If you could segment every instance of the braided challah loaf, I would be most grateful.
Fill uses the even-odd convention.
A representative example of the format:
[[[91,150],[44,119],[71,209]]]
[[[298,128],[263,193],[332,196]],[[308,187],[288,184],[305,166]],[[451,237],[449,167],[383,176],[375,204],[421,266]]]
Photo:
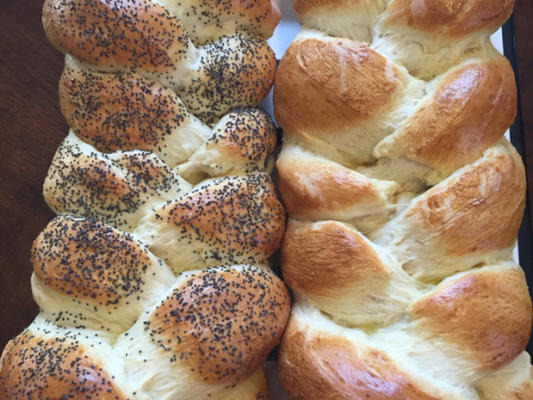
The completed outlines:
[[[165,0],[160,3],[150,0],[46,0],[43,10],[43,22],[48,38],[58,49],[70,54],[89,70],[122,73],[134,72],[145,78],[157,81],[166,87],[175,90],[189,111],[205,121],[212,122],[232,109],[245,106],[257,106],[270,89],[275,71],[275,57],[265,40],[273,31],[280,17],[278,6],[268,1],[259,1],[249,4],[240,0],[194,3],[186,4],[176,0]],[[210,27],[203,30],[202,25]]]
[[[290,320],[278,354],[279,377],[292,399],[443,399],[518,400],[533,399],[533,378],[529,355],[524,352],[531,329],[532,306],[522,269],[512,261],[512,251],[522,215],[525,195],[525,172],[519,155],[503,136],[515,116],[516,90],[513,72],[506,59],[493,48],[488,37],[512,13],[512,0],[420,0],[292,1],[303,27],[280,62],[276,77],[274,104],[276,119],[284,130],[284,144],[277,163],[280,191],[290,216],[281,251],[282,275],[296,296]]]
[[[67,54],[59,88],[61,111],[72,129],[55,154],[44,185],[44,199],[58,215],[36,238],[31,252],[34,271],[31,284],[40,313],[32,324],[4,348],[0,370],[0,399],[261,399],[269,397],[262,363],[278,343],[288,320],[291,303],[284,285],[269,268],[269,258],[279,246],[285,226],[285,214],[267,170],[269,157],[276,144],[276,132],[269,116],[255,108],[271,88],[276,59],[265,41],[279,20],[279,9],[269,1],[237,1],[193,2],[168,0],[158,3],[147,0],[46,0],[43,9],[43,24],[51,42]]]

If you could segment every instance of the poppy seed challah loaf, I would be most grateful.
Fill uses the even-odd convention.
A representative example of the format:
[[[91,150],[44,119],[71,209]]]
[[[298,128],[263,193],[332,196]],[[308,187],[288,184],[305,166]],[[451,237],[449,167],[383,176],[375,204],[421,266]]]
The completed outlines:
[[[280,244],[285,226],[285,214],[264,164],[276,145],[276,132],[269,116],[255,108],[269,90],[274,76],[275,57],[265,41],[279,20],[279,9],[269,1],[222,1],[208,2],[129,0],[45,0],[42,20],[50,41],[66,54],[64,71],[59,83],[60,109],[72,129],[55,154],[44,185],[44,199],[58,216],[46,226],[34,242],[31,254],[33,266],[32,291],[41,311],[32,324],[5,347],[1,360],[0,389],[1,399],[260,399],[269,398],[262,364],[279,341],[288,319],[290,300],[282,281],[270,271],[268,259]]]
[[[292,399],[469,399],[490,400],[533,399],[533,382],[529,355],[524,351],[531,330],[531,302],[522,269],[512,261],[512,253],[523,210],[526,189],[524,168],[517,152],[503,136],[515,116],[516,90],[513,72],[506,59],[493,48],[488,37],[509,17],[514,2],[502,0],[292,1],[303,27],[280,62],[276,77],[274,104],[276,119],[284,130],[284,143],[277,165],[281,195],[290,216],[281,251],[281,266],[284,279],[295,294],[295,305],[278,354],[279,377]]]

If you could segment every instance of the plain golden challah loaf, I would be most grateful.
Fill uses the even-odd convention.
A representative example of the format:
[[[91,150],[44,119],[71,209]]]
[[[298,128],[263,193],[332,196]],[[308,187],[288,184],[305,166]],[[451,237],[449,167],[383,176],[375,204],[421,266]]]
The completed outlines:
[[[279,376],[291,399],[427,399],[518,400],[533,399],[533,379],[529,355],[524,352],[531,329],[532,305],[522,269],[512,261],[512,252],[523,212],[525,193],[525,173],[520,157],[503,135],[515,117],[516,89],[513,72],[506,59],[493,48],[488,37],[509,17],[514,2],[502,0],[408,0],[322,1],[296,0],[292,1],[303,27],[283,57],[277,70],[274,99],[275,117],[284,130],[283,146],[277,164],[280,192],[290,216],[281,251],[281,273],[296,297],[278,355]]]
[[[45,0],[42,23],[51,42],[67,55],[59,86],[60,107],[71,131],[57,150],[45,180],[43,192],[47,203],[57,215],[37,237],[30,252],[33,265],[32,292],[41,312],[31,325],[4,348],[0,369],[0,399],[129,399],[133,400],[264,399],[269,397],[263,364],[279,341],[289,318],[290,300],[283,282],[270,270],[269,259],[280,245],[285,227],[285,212],[278,198],[267,168],[278,138],[270,116],[255,108],[272,87],[276,60],[266,41],[280,18],[278,7],[268,0],[199,2],[135,0]]]

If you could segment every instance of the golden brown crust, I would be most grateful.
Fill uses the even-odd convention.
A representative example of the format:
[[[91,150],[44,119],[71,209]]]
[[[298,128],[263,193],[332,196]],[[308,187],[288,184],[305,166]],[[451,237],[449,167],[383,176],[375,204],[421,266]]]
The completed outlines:
[[[278,24],[281,18],[281,13],[277,3],[273,0],[269,1],[255,2],[253,3],[255,7],[250,7],[250,2],[247,0],[238,0],[237,5],[233,7],[236,10],[235,14],[239,13],[239,16],[243,14],[247,16],[248,23],[253,27],[252,29],[261,33],[264,38],[269,38]],[[237,3],[233,0],[232,4]],[[205,3],[210,4],[210,1]]]
[[[118,70],[133,69],[156,73],[174,70],[189,46],[188,39],[179,20],[171,15],[161,6],[153,2],[145,0],[112,0],[108,1],[92,0],[46,0],[43,7],[43,24],[48,38],[54,46],[63,51],[71,54],[78,59],[108,70]]]
[[[290,310],[290,301],[287,291],[279,278],[256,267],[246,266],[238,270],[231,268],[213,269],[195,274],[184,282],[166,299],[159,305],[145,325],[150,334],[151,339],[170,355],[171,361],[180,360],[188,366],[199,381],[231,383],[241,380],[257,368],[266,358],[279,341],[287,322]]]
[[[276,83],[274,91],[275,118],[288,133],[314,136],[331,132],[342,131],[376,114],[386,105],[390,103],[393,95],[401,87],[400,72],[397,67],[387,62],[385,58],[364,44],[356,41],[345,39],[325,40],[308,39],[293,42],[281,60],[276,76]]]
[[[512,268],[484,269],[467,273],[459,278],[443,284],[413,304],[409,311],[410,317],[416,320],[416,327],[460,346],[464,351],[471,352],[479,364],[481,370],[495,370],[509,363],[525,349],[531,328],[532,306],[523,271],[517,267]]]
[[[148,201],[164,196],[175,196],[181,189],[183,182],[154,154],[143,152],[129,152],[113,157],[83,148],[74,140],[67,139],[60,147],[54,158],[46,179],[43,190],[46,203],[58,214],[70,214],[82,217],[93,216],[115,227],[130,230],[134,227],[128,216],[132,215]]]
[[[271,255],[279,248],[285,226],[285,212],[277,197],[270,177],[265,174],[254,174],[243,177],[228,177],[218,179],[189,193],[180,199],[155,210],[155,219],[160,221],[163,230],[167,226],[176,232],[176,237],[184,243],[194,241],[201,243],[202,258],[209,261],[212,266],[222,263],[238,263],[253,260],[263,260]]]
[[[277,133],[271,118],[267,113],[258,109],[250,108],[244,108],[235,110],[225,115],[214,128],[212,134],[203,145],[196,150],[186,163],[180,165],[176,171],[191,183],[199,183],[207,177],[218,177],[230,175],[239,175],[245,173],[253,173],[264,170],[267,156],[273,152],[277,141]]]
[[[479,158],[484,151],[499,140],[514,119],[516,107],[516,86],[513,72],[507,60],[503,57],[497,57],[485,62],[470,64],[455,70],[447,75],[430,101],[417,110],[404,126],[391,137],[386,139],[377,149],[378,156],[398,157],[403,155],[431,166],[447,175],[462,166]]]
[[[360,1],[355,2],[348,0],[293,0],[292,3],[293,7],[297,14],[302,15],[314,9],[321,7],[327,7],[331,9],[348,7]]]
[[[107,307],[111,306],[115,307],[138,295],[144,286],[143,275],[153,262],[146,250],[132,238],[93,219],[79,220],[66,216],[60,216],[51,221],[34,242],[32,249],[32,260],[34,273],[45,285],[67,296]]]
[[[225,36],[216,41],[202,47],[202,56],[199,62],[200,68],[192,73],[186,82],[176,90],[189,111],[205,122],[211,124],[228,112],[237,108],[258,106],[271,89],[276,69],[276,59],[273,51],[264,40],[256,39],[240,34]]]
[[[486,150],[490,153],[472,167],[467,167],[463,172],[426,192],[407,212],[407,218],[413,218],[431,236],[431,240],[444,248],[448,254],[455,257],[468,255],[476,252],[500,250],[512,245],[515,241],[522,216],[525,199],[525,173],[523,164],[515,149],[511,145],[499,146]]]
[[[394,0],[388,5],[386,22],[391,25],[411,27],[427,33],[443,33],[452,38],[457,38],[477,31],[486,32],[491,32],[497,29],[511,14],[515,0],[425,0],[421,2],[414,0]]]
[[[389,274],[376,253],[369,244],[364,241],[362,237],[341,223],[328,221],[313,224],[289,220],[281,249],[281,266],[284,279],[291,288],[304,293],[310,293],[314,296],[326,295],[343,288],[353,286],[355,282],[359,283],[368,280],[374,281],[380,278],[385,283],[389,279]]]
[[[362,203],[379,202],[379,194],[370,181],[363,175],[341,165],[328,162],[321,162],[319,158],[308,157],[308,158],[282,154],[277,162],[278,179],[279,189],[285,206],[289,214],[297,218],[308,218],[315,213],[340,209]]]
[[[92,72],[66,65],[59,83],[59,95],[61,111],[68,124],[80,138],[104,152],[112,152],[118,150],[157,150],[162,144],[164,138],[178,128],[189,114],[174,92],[155,83],[149,82],[135,74],[106,74]]]
[[[276,65],[275,55],[264,39],[232,31],[196,51],[189,40],[179,20],[160,5],[148,0],[112,0],[108,2],[96,0],[46,0],[43,10],[43,23],[49,39],[55,46],[79,60],[95,65],[96,69],[108,72],[137,72],[152,79],[160,79],[175,89],[189,111],[205,122],[214,124],[223,114],[240,107],[257,106],[268,93],[273,83]],[[250,6],[250,1],[243,4],[238,0],[234,2],[221,1],[221,8],[239,4],[247,10],[239,15],[260,13],[253,21],[263,28],[264,19],[275,25],[279,16],[279,9],[268,2],[255,2],[259,7]],[[193,10],[209,20],[213,15],[213,3],[203,5],[211,10],[205,13],[195,6]],[[183,65],[184,71],[178,68],[184,55],[190,51],[191,55]],[[231,14],[236,10],[228,10]],[[132,83],[127,81],[121,85]]]
[[[280,19],[281,15],[279,8],[274,1],[225,0],[184,0],[177,2],[173,0],[163,0],[163,4],[170,10],[174,11],[186,27],[188,33],[195,42],[203,43],[218,37],[219,32],[226,33],[234,31],[246,31],[252,34],[257,34],[266,39],[271,36]]]
[[[384,400],[395,399],[424,400],[438,400],[421,390],[395,367],[394,363],[385,354],[373,349],[361,349],[355,350],[347,340],[335,337],[312,337],[308,338],[304,332],[298,330],[292,319],[282,340],[278,354],[278,372],[280,380],[292,399],[311,400],[366,399]]]
[[[109,400],[122,400],[127,399],[113,382],[113,381],[97,362],[84,352],[82,347],[69,339],[61,338],[44,339],[25,331],[7,344],[3,354],[0,375],[0,398],[7,400],[23,400],[63,399],[90,400],[94,399]]]
[[[487,263],[509,257],[520,224],[525,196],[525,173],[519,157],[501,137],[515,117],[516,87],[510,63],[494,53],[486,34],[495,29],[511,14],[513,0],[292,0],[305,29],[288,48],[277,73],[274,101],[276,118],[284,130],[285,146],[277,163],[280,191],[290,217],[315,221],[327,218],[346,220],[364,229],[377,244],[371,244],[348,225],[332,221],[302,222],[290,218],[281,251],[281,269],[286,282],[295,292],[297,302],[293,317],[280,346],[278,362],[280,378],[291,399],[428,399],[476,397],[476,381],[512,361],[525,347],[531,326],[532,307],[522,273],[507,266],[485,267]],[[351,214],[382,201],[385,227],[374,214],[365,219]],[[354,38],[371,42],[372,50],[360,43],[327,35]],[[451,274],[470,269],[476,271],[461,274],[437,284]]]
[[[206,146],[213,144],[229,159],[237,159],[241,162],[247,165],[248,169],[255,167],[263,168],[266,156],[273,152],[277,142],[277,135],[272,121],[269,115],[258,109],[248,108],[236,110],[228,114],[224,117],[223,122],[209,139]]]
[[[281,15],[280,9],[275,1],[267,1],[253,2],[253,7],[248,0],[232,0],[232,8],[234,11],[234,15],[245,15],[248,23],[254,31],[260,32],[264,38],[270,37],[279,22]],[[211,7],[211,3],[209,0],[204,3]],[[222,7],[220,7],[217,13],[220,15]]]
[[[120,169],[107,159],[99,159],[90,155],[76,152],[77,149],[63,148],[64,154],[58,159],[56,164],[52,164],[49,176],[44,186],[44,196],[49,206],[58,214],[65,212],[76,215],[83,213],[87,215],[97,215],[98,209],[112,211],[119,213],[137,209],[139,202],[139,192],[130,190],[129,186]]]

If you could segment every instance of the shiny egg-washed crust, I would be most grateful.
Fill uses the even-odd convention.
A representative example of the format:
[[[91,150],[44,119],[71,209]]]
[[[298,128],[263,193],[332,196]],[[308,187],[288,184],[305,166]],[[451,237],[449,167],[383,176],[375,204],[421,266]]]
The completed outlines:
[[[222,34],[232,33],[236,31],[248,31],[253,34],[266,38],[271,36],[281,17],[278,5],[273,1],[221,0],[211,1],[203,0],[199,1],[193,0],[161,0],[161,3],[178,15],[192,39],[196,43],[203,43],[217,38]]]
[[[146,150],[153,151],[162,146],[162,139],[180,126],[189,115],[185,107],[174,92],[154,82],[147,81],[140,76],[132,73],[104,74],[66,66],[59,82],[59,100],[62,113],[68,124],[78,136],[102,152],[112,152],[118,150]]]
[[[307,338],[305,332],[300,331],[290,323],[282,340],[277,362],[280,378],[284,386],[291,388],[291,398],[296,400],[313,399],[373,399],[377,400],[398,399],[421,400],[438,400],[438,397],[434,397],[417,388],[418,384],[397,370],[389,358],[375,349],[364,353],[353,348],[350,342],[341,338],[327,337],[319,337]]]
[[[68,338],[52,338],[44,339],[30,332],[24,332],[8,343],[2,356],[0,375],[0,389],[1,397],[5,399],[23,399],[32,400],[55,399],[65,399],[88,400],[94,399],[109,400],[123,400],[127,398],[113,382],[113,379],[109,376],[98,362],[85,353],[82,346]]]
[[[302,15],[309,11],[319,9],[325,7],[338,9],[342,9],[344,7],[353,6],[353,2],[349,0],[294,0],[292,3],[293,7],[297,14]]]
[[[155,212],[157,218],[167,223],[175,225],[175,229],[188,235],[196,235],[197,240],[205,241],[216,247],[219,243],[223,252],[263,256],[269,257],[279,246],[283,231],[285,215],[283,208],[276,196],[272,181],[265,175],[251,175],[247,177],[235,179],[223,178],[203,190],[193,191],[178,202],[172,203]]]
[[[514,0],[363,0],[359,1],[339,0],[315,0],[309,1],[295,0],[293,4],[304,29],[314,29],[339,38],[348,38],[366,43],[392,61],[402,65],[415,77],[428,81],[452,68],[474,53],[482,53],[491,47],[487,42],[489,35],[495,32],[512,13]]]
[[[198,259],[191,263],[180,258],[186,254],[197,255],[205,267],[229,263],[262,263],[275,252],[281,241],[285,225],[285,212],[277,197],[270,177],[262,173],[240,177],[226,177],[215,180],[190,192],[179,200],[167,203],[163,206],[154,210],[137,228],[136,233],[151,242],[150,249],[156,255],[164,259],[171,267],[193,269]],[[168,254],[169,243],[174,243],[181,251]]]
[[[445,75],[431,99],[421,105],[399,130],[379,144],[375,150],[375,154],[381,157],[397,157],[404,156],[432,167],[447,175],[458,168],[479,158],[484,150],[497,142],[501,135],[515,118],[516,110],[516,88],[514,74],[508,61],[502,56],[487,60],[462,66]]]
[[[388,282],[390,275],[371,246],[358,234],[339,223],[328,221],[314,225],[295,220],[291,220],[288,224],[281,252],[281,261],[283,277],[289,286],[301,292],[317,295],[331,295],[356,281],[362,285],[377,281],[384,285]]]
[[[453,176],[432,188],[425,193],[409,207],[405,215],[406,220],[418,227],[429,237],[428,241],[443,247],[449,256],[462,256],[478,252],[503,249],[513,245],[521,222],[525,200],[525,171],[519,155],[511,145],[491,147],[480,161],[466,167],[463,172]]]
[[[257,109],[246,108],[248,109],[238,109],[224,116],[213,129],[213,133],[206,141],[186,162],[178,167],[178,173],[192,183],[198,183],[207,176],[221,176],[232,173],[238,174],[245,173],[250,173],[261,170],[265,163],[267,156],[273,152],[277,143],[277,135],[270,116],[264,112]]]
[[[173,273],[163,262],[152,255],[144,245],[131,235],[107,225],[93,218],[77,218],[66,215],[60,215],[51,221],[34,241],[31,252],[33,267],[31,286],[34,299],[44,314],[58,326],[90,329],[100,332],[107,337],[114,337],[130,327],[148,307],[153,306],[159,298],[167,293],[174,279]]]
[[[43,7],[43,27],[51,43],[66,55],[64,71],[59,84],[60,109],[71,129],[55,155],[42,188],[46,202],[57,215],[35,239],[31,252],[33,267],[32,294],[41,311],[29,328],[10,342],[2,354],[0,373],[0,399],[100,399],[104,400],[191,399],[266,399],[270,396],[262,365],[278,343],[289,319],[290,299],[283,282],[269,270],[269,257],[279,248],[285,225],[285,214],[266,169],[267,159],[277,144],[277,133],[270,117],[256,108],[272,87],[276,65],[275,55],[266,42],[280,18],[278,6],[269,0],[249,1],[180,2],[172,0],[45,0]]]
[[[409,317],[415,321],[415,329],[423,330],[428,336],[435,335],[446,341],[462,346],[462,351],[472,353],[482,370],[496,370],[512,361],[521,353],[527,344],[531,327],[531,319],[532,305],[523,271],[519,268],[514,269],[493,269],[467,273],[459,278],[446,282],[412,304],[409,310]]]
[[[183,360],[195,373],[196,378],[201,381],[212,382],[233,383],[254,371],[278,343],[289,316],[289,308],[290,300],[281,280],[256,268],[247,267],[238,271],[230,269],[220,270],[210,270],[196,274],[176,288],[154,311],[145,326],[153,342],[177,359]]]
[[[83,63],[83,68],[101,72],[111,72],[120,73],[135,72],[151,80],[155,80],[176,92],[189,111],[205,122],[213,124],[225,114],[235,108],[258,105],[268,93],[272,85],[275,71],[276,57],[265,40],[267,36],[255,35],[253,30],[237,30],[235,24],[224,36],[217,37],[197,48],[193,45],[179,18],[161,5],[149,0],[115,0],[108,2],[96,0],[47,0],[43,7],[43,23],[47,36],[54,46]],[[258,14],[251,25],[260,26],[277,22],[277,7],[265,1],[249,5],[243,14]],[[186,11],[188,18],[198,21],[203,18],[210,20],[209,13],[193,7],[194,11]],[[233,16],[242,5],[240,2],[219,2],[221,7],[237,7],[227,11]],[[169,2],[170,9],[179,14],[181,5]],[[103,82],[104,90],[114,97],[112,86]],[[265,25],[267,34],[272,31]],[[233,25],[226,19],[225,24]],[[216,8],[211,7],[211,14]]]
[[[412,279],[388,256],[353,227],[341,222],[330,220],[316,222],[300,221],[290,218],[281,248],[281,270],[283,278],[298,296],[303,296],[330,318],[344,326],[374,329],[378,325],[388,325],[403,318],[406,309],[419,292],[416,282]]]
[[[110,1],[90,0],[47,0],[43,7],[43,24],[48,38],[53,45],[62,51],[71,54],[79,60],[113,71],[140,69],[149,72],[160,73],[174,69],[188,50],[188,39],[179,20],[158,4],[147,0],[114,0]]]
[[[37,237],[32,247],[31,257],[35,275],[47,286],[74,299],[81,299],[104,307],[122,305],[132,297],[136,297],[143,288],[146,272],[154,262],[153,256],[134,239],[94,219],[79,220],[68,217],[56,217]]]
[[[452,38],[458,38],[475,32],[494,31],[508,18],[512,11],[514,2],[510,0],[405,0],[393,0],[385,7],[386,2],[378,0],[363,0],[354,2],[347,0],[294,0],[293,5],[296,13],[303,17],[312,12],[316,13],[322,10],[332,10],[348,12],[359,6],[362,13],[368,5],[376,6],[381,12],[386,10],[385,23],[394,27],[401,28],[407,27],[429,34],[444,34]]]
[[[297,218],[306,218],[310,215],[348,207],[355,203],[362,204],[375,204],[380,202],[380,193],[368,178],[362,174],[338,164],[323,160],[312,159],[311,157],[297,157],[291,154],[286,156],[282,153],[276,164],[278,175],[279,189],[288,213]]]
[[[418,3],[417,0],[392,0],[387,9],[386,23],[392,25],[407,26],[428,33],[444,34],[452,38],[456,38],[480,31],[485,32],[492,32],[505,22],[513,10],[514,0],[426,0],[422,3]]]
[[[191,126],[209,131],[210,127],[204,126],[191,115],[179,98],[173,91],[133,73],[106,74],[85,70],[68,60],[59,83],[59,96],[62,113],[69,125],[78,136],[101,152],[108,153],[120,150],[144,150],[154,152],[168,163],[178,161],[177,156],[171,159],[168,141],[176,143],[178,138],[168,138],[190,128]],[[206,144],[210,148],[216,148],[221,152],[222,159],[216,161],[220,164],[227,159],[238,158],[237,163],[242,164],[246,160],[248,169],[263,164],[266,156],[273,151],[277,138],[271,119],[267,114],[257,109],[246,108],[235,110],[225,115],[213,129],[213,133]],[[195,171],[200,166],[194,163],[195,156],[187,168]],[[183,151],[183,162],[190,152]],[[183,173],[183,165],[179,173]]]
[[[382,111],[391,101],[393,97],[401,93],[403,85],[402,76],[396,66],[389,64],[386,59],[363,43],[345,39],[333,39],[329,40],[307,39],[292,43],[281,60],[276,77],[275,94],[275,118],[285,130],[291,134],[327,136],[331,129],[342,130]]]
[[[132,230],[137,225],[142,209],[153,202],[161,202],[179,195],[182,189],[188,190],[188,184],[176,174],[160,159],[153,153],[137,151],[118,153],[109,156],[96,151],[91,147],[68,137],[56,152],[46,179],[43,190],[45,200],[52,210],[59,214],[65,213],[81,217],[90,216],[96,217],[104,222],[128,231]]]
[[[413,94],[406,88],[410,80],[396,65],[362,43],[348,39],[328,40],[310,38],[298,40],[291,44],[280,63],[277,75],[274,100],[276,118],[289,136],[295,135],[313,147],[313,137],[329,143],[342,153],[352,131],[362,130],[366,140],[375,141],[374,156],[380,158],[396,158],[405,157],[432,168],[441,179],[460,167],[479,158],[484,150],[496,143],[514,119],[516,111],[516,85],[511,67],[506,59],[500,56],[493,56],[484,60],[476,60],[447,72],[423,99],[409,117],[397,127],[392,135],[386,136],[387,132],[380,124],[395,123],[395,116],[404,113],[405,105],[400,99],[408,102]],[[368,129],[369,121],[378,127],[376,139],[372,138],[373,132]],[[306,104],[314,111],[310,114],[301,104]]]
[[[410,399],[477,400],[531,399],[530,389],[533,385],[530,357],[526,352],[533,316],[532,305],[523,270],[511,260],[525,204],[526,176],[520,155],[503,136],[515,118],[517,101],[515,77],[508,61],[492,47],[489,36],[511,13],[513,1],[475,0],[360,0],[293,0],[302,28],[279,63],[274,92],[274,113],[284,132],[284,141],[277,163],[280,193],[288,211],[288,223],[281,249],[281,273],[294,294],[293,313],[278,353],[279,376],[291,399]]]
[[[250,171],[264,164],[266,156],[274,151],[277,141],[277,135],[271,120],[267,114],[256,109],[245,109],[235,111],[235,115],[230,113],[228,118],[223,120],[223,124],[216,126],[213,134],[206,143],[206,147],[216,146],[222,154],[225,159],[238,159],[240,163],[245,165],[246,170]]]
[[[381,340],[372,340],[369,336],[333,325],[323,317],[317,318],[309,308],[302,308],[301,303],[294,312],[281,343],[277,362],[281,381],[294,399],[351,398],[415,399],[451,399],[478,398],[464,392],[464,387],[452,389],[445,386],[428,384],[427,377],[416,368],[410,368],[405,357],[400,356],[403,347],[417,356],[420,365],[427,363],[428,375],[436,372],[439,379],[445,368],[464,368],[453,372],[461,377],[473,373],[483,378],[476,389],[478,394],[487,392],[487,396],[478,399],[520,399],[518,393],[529,393],[531,373],[512,373],[514,369],[530,368],[529,356],[523,351],[531,326],[528,316],[531,312],[531,303],[522,272],[519,267],[487,266],[478,271],[470,271],[458,277],[447,280],[412,304],[409,310],[408,319],[401,322],[399,328],[381,332]],[[444,366],[438,364],[438,352],[419,350],[411,341],[433,342],[446,347],[446,355],[455,361]],[[497,299],[485,296],[488,290],[496,290]],[[512,341],[505,341],[507,335],[515,336]],[[407,332],[409,336],[394,342]],[[493,388],[501,378],[500,388]],[[467,358],[470,364],[460,367]],[[519,366],[512,365],[518,360]]]
[[[248,37],[241,34],[222,37],[218,40],[205,45],[202,49],[202,55],[199,62],[200,68],[192,74],[185,84],[177,88],[177,92],[190,111],[203,121],[212,124],[228,111],[245,106],[257,106],[268,93],[273,83],[276,69],[276,59],[273,51],[264,40]]]

